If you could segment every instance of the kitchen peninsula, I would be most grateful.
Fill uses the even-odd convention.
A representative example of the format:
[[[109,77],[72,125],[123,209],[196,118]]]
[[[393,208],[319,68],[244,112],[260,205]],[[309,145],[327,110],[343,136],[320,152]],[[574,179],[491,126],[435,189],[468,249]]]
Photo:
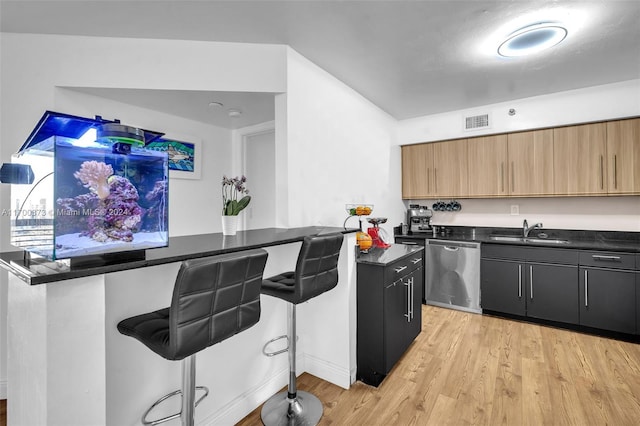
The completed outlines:
[[[354,231],[333,227],[303,227],[289,229],[273,228],[237,232],[236,236],[213,234],[171,237],[168,247],[146,251],[144,258],[101,264],[72,264],[68,261],[26,260],[22,251],[0,253],[0,266],[9,271],[8,319],[8,377],[10,385],[8,399],[8,424],[61,424],[70,425],[103,424],[108,425],[137,424],[144,410],[160,396],[178,388],[180,384],[180,363],[165,361],[116,331],[116,325],[122,318],[168,306],[178,268],[183,260],[263,247],[269,254],[265,276],[294,269],[301,242],[305,236],[341,232],[345,234],[339,262],[339,283],[335,289],[299,307],[299,352],[302,356],[301,369],[347,389],[355,379],[355,270]],[[261,320],[256,326],[198,354],[197,382],[211,387],[211,395],[198,406],[196,417],[197,423],[216,424],[234,424],[287,383],[288,373],[286,357],[265,357],[262,353],[263,344],[286,331],[286,303],[263,295]]]

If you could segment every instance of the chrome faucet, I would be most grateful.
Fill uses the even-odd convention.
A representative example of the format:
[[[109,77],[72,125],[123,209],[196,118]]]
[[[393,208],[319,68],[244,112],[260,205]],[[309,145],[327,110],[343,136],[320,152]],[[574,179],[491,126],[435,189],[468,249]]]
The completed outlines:
[[[540,229],[544,226],[543,225],[542,223],[537,223],[529,227],[528,224],[527,220],[525,219],[523,223],[523,234],[524,238],[528,237],[530,232],[535,229]]]

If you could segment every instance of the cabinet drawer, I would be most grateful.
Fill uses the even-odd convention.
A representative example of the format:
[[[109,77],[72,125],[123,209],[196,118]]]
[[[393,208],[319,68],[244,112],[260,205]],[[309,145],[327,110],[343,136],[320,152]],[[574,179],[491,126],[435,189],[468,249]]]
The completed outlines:
[[[567,249],[543,248],[537,247],[535,248],[530,248],[527,254],[527,261],[532,262],[557,264],[570,265],[578,265],[578,254],[577,250]]]
[[[411,254],[388,265],[384,269],[384,281],[385,285],[390,284],[407,275],[416,269],[423,266],[423,255],[424,251],[421,250]]]
[[[589,251],[581,251],[579,254],[579,261],[581,266],[589,266],[620,269],[635,269],[636,264],[635,255],[630,253],[611,252]]]
[[[396,236],[395,239],[395,243],[399,244],[416,245],[425,246],[425,239],[405,238],[407,237]]]
[[[519,260],[523,261],[527,259],[528,248],[522,246],[497,244],[481,244],[481,257],[491,259]]]

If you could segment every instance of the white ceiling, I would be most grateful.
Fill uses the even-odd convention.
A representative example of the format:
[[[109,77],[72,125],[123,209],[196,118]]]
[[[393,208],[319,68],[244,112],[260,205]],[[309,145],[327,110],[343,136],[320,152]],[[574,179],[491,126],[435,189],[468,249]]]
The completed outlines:
[[[481,0],[417,1],[152,1],[66,1],[0,0],[0,31],[8,32],[82,35],[286,44],[341,80],[397,119],[404,119],[562,91],[640,78],[640,0],[576,1],[485,1]],[[208,104],[218,93],[168,91],[86,90],[90,93],[231,128],[273,119],[273,94],[220,94],[219,98],[245,111],[241,120],[231,120],[220,110],[214,118]],[[569,34],[562,44],[534,57],[505,59],[494,54],[500,39],[523,26],[541,21],[561,21],[568,26]]]

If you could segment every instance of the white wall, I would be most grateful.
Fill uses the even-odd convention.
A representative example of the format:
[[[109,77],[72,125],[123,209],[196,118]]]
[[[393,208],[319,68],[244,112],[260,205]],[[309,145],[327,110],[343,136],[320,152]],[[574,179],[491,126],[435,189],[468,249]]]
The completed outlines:
[[[482,107],[416,118],[399,122],[396,142],[401,145],[506,132],[636,116],[640,116],[640,79],[624,82],[511,101]],[[520,227],[524,218],[532,222],[543,222],[546,228],[586,229],[597,230],[640,231],[640,197],[615,197],[514,198],[508,199],[460,200],[464,209],[457,213],[434,212],[433,224],[441,225],[490,226]],[[492,124],[490,129],[479,131],[463,131],[463,117],[489,112]],[[519,205],[520,216],[510,216],[510,205]],[[434,200],[413,200],[417,204],[431,206]],[[514,116],[507,115],[510,108],[517,110]],[[398,161],[396,172],[400,174],[400,166]]]
[[[289,48],[288,53],[287,86],[287,150],[276,161],[286,161],[282,156],[287,155],[289,196],[288,205],[290,226],[311,225],[315,224],[341,226],[347,215],[344,203],[367,203],[374,204],[373,216],[389,217],[391,223],[400,222],[404,216],[404,208],[395,189],[400,187],[397,165],[400,161],[400,150],[393,141],[397,121],[350,88],[294,51]],[[357,226],[357,221],[352,218],[348,225]]]
[[[286,131],[276,132],[276,168],[281,180],[286,182],[287,193],[288,226],[319,225],[341,226],[347,216],[344,203],[374,203],[373,215],[388,217],[390,223],[400,223],[405,212],[398,191],[388,190],[401,185],[394,165],[400,162],[399,147],[392,144],[396,121],[350,88],[294,51],[288,49],[287,85],[286,104],[286,117],[280,120],[276,117],[276,125],[286,125]],[[349,307],[355,306],[355,271],[344,268],[350,287],[341,286],[314,300],[313,307],[304,305],[300,308],[299,327],[301,336],[314,336],[304,341],[304,352],[317,355],[306,359],[306,368],[310,373],[345,386],[349,384],[337,379],[344,376],[345,369],[355,378],[355,347],[356,341],[355,310]],[[354,250],[341,254],[341,264],[354,266]],[[358,226],[356,219],[350,219],[348,226]],[[286,164],[286,171],[282,171],[280,164]],[[349,334],[344,334],[345,327],[349,327]],[[353,249],[353,242],[347,246]]]

